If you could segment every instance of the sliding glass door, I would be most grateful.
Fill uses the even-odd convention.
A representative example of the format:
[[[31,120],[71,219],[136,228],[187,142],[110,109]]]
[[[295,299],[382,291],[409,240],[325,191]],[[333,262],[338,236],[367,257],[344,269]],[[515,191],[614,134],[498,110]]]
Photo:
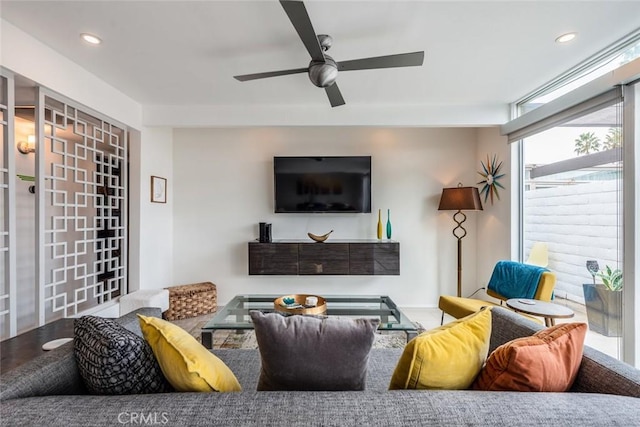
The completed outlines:
[[[624,199],[624,179],[622,99],[617,97],[596,108],[577,109],[571,118],[557,123],[548,129],[523,139],[524,188],[522,204],[524,259],[535,242],[542,242],[548,247],[549,269],[557,275],[555,295],[587,319],[591,332],[587,341],[613,356],[621,359],[622,303],[625,296],[623,270],[624,225],[623,221]]]

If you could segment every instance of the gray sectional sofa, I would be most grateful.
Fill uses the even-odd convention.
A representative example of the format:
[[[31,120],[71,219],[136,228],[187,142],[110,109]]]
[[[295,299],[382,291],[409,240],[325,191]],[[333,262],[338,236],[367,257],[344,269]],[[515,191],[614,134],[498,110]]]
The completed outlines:
[[[557,425],[590,426],[640,426],[640,371],[586,346],[580,371],[570,393],[533,393],[513,392],[386,390],[402,349],[374,349],[370,356],[366,390],[347,392],[255,392],[259,375],[260,357],[257,350],[213,350],[235,373],[243,388],[241,393],[176,393],[116,396],[94,396],[86,394],[74,360],[72,342],[0,376],[0,424],[4,426],[116,426],[120,425],[239,426],[414,426],[437,425],[453,426],[468,425],[548,426]],[[497,308],[493,311],[491,349],[509,340],[534,333],[540,326],[505,309]],[[134,312],[118,320],[129,329],[141,333]],[[140,314],[160,316],[160,309],[141,309]]]

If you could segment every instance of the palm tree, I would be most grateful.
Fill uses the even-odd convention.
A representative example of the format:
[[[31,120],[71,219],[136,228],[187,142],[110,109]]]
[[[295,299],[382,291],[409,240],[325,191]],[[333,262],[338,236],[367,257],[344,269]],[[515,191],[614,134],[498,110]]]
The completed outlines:
[[[606,136],[605,135],[605,140],[603,146],[603,150],[607,150],[619,147],[621,147],[622,143],[622,132],[620,127],[611,128],[610,127]]]
[[[600,139],[596,136],[594,132],[581,133],[578,138],[574,140],[575,144],[575,152],[579,155],[585,154],[589,154],[593,152],[598,152],[600,149]]]

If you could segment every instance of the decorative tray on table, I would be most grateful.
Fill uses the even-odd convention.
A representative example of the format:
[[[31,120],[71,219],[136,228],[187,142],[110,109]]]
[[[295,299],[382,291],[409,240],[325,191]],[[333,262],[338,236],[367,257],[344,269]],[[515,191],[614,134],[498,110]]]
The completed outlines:
[[[318,315],[326,313],[326,303],[325,299],[319,296],[306,294],[294,294],[292,295],[285,295],[274,300],[274,309],[279,312],[289,314],[295,314]]]

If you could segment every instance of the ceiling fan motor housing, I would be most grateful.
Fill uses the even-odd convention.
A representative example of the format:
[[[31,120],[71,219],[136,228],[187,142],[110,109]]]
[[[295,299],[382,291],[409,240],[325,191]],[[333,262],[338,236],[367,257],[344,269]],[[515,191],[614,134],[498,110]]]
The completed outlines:
[[[324,88],[332,85],[336,80],[338,73],[338,68],[336,62],[329,56],[325,54],[325,62],[317,61],[311,61],[308,68],[309,79],[315,86]]]
[[[331,36],[329,35],[324,34],[320,34],[316,36],[323,52],[325,52],[331,48],[333,40]]]

